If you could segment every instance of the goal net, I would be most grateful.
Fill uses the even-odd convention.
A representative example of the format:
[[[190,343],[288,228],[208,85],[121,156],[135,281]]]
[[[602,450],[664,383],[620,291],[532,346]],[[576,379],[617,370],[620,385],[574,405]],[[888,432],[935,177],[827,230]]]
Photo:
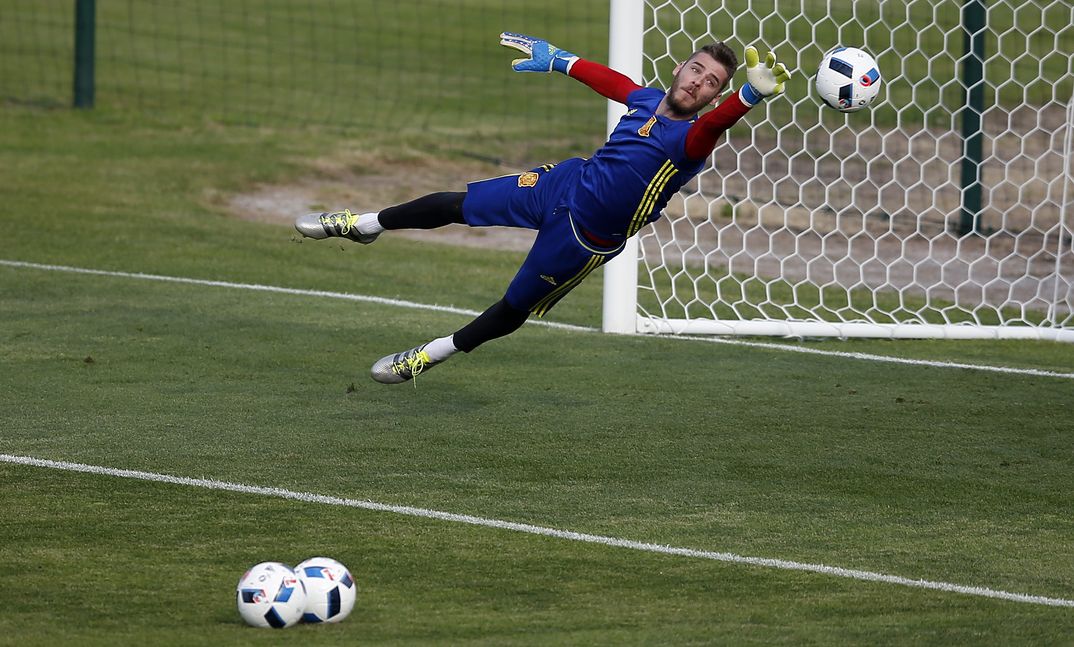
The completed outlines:
[[[1034,0],[882,0],[878,2],[625,0],[612,3],[612,65],[648,84],[668,87],[674,65],[703,43],[722,38],[738,51],[750,44],[775,51],[794,73],[785,95],[755,108],[714,151],[710,165],[672,200],[660,221],[640,233],[629,251],[610,265],[605,277],[605,331],[628,332],[857,337],[1026,338],[1074,341],[1074,272],[1071,157],[1074,116],[1074,16],[1069,4]],[[837,45],[859,46],[875,55],[886,83],[873,108],[848,115],[820,106],[811,79],[824,53]]]

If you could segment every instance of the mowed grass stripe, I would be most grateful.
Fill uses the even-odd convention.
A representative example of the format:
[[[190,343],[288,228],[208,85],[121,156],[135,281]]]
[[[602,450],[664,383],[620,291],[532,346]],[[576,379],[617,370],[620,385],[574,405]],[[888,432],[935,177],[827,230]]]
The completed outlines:
[[[348,300],[399,307],[473,316],[479,315],[479,311],[368,295],[224,281],[117,271],[113,271],[0,259],[0,266],[39,270],[196,285]],[[663,336],[660,338],[723,344],[762,349],[785,351],[865,361],[992,372],[1008,374],[1067,379],[1074,379],[1074,373],[990,365],[904,358],[866,353],[833,351],[808,347],[713,337],[681,336]],[[536,319],[530,319],[526,324],[580,332],[602,332],[596,328]]]
[[[208,479],[184,477],[165,474],[5,454],[0,454],[0,461],[13,464],[195,487],[223,491],[274,497],[310,503],[348,507],[485,527],[667,555],[688,557],[785,570],[801,571],[844,578],[962,594],[1037,605],[1074,608],[1074,600],[1004,591],[990,588],[911,578],[883,573],[818,564],[810,564],[779,559],[744,556],[728,553],[662,545],[456,513],[302,492],[273,487],[249,485]]]

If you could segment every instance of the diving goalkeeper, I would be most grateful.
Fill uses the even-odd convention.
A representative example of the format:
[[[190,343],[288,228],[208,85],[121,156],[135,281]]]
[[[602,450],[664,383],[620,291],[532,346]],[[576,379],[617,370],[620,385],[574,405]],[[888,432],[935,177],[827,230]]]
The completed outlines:
[[[621,252],[627,239],[658,218],[671,197],[702,169],[722,134],[764,98],[780,94],[790,74],[771,52],[762,63],[755,48],[746,48],[746,81],[737,92],[715,105],[739,64],[736,55],[724,42],[704,46],[675,68],[670,90],[644,87],[608,67],[582,58],[536,38],[504,31],[500,43],[526,55],[511,62],[517,72],[557,72],[572,77],[607,98],[625,104],[628,109],[603,147],[588,159],[573,158],[518,174],[468,183],[466,192],[439,192],[373,213],[331,212],[299,216],[294,225],[302,235],[319,240],[336,236],[369,245],[386,229],[429,229],[457,223],[473,227],[492,226],[520,227],[538,230],[536,239],[502,299],[454,333],[379,359],[371,368],[372,379],[387,384],[404,382],[461,351],[469,353],[487,341],[515,332],[531,314],[541,317],[594,270]],[[717,106],[699,118],[697,114],[709,104]]]

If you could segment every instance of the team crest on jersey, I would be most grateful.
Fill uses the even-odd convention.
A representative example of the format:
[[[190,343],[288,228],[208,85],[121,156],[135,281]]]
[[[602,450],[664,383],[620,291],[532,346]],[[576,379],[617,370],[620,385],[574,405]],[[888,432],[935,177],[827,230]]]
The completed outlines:
[[[654,114],[637,132],[639,136],[645,137],[649,137],[652,127],[656,124],[657,120]]]
[[[518,186],[524,188],[532,187],[535,186],[539,178],[539,174],[533,171],[519,174],[518,181]]]

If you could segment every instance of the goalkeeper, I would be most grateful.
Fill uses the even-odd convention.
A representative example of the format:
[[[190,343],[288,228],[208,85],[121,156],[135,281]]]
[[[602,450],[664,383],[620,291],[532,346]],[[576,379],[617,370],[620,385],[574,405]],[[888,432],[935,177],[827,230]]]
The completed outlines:
[[[577,79],[608,99],[625,104],[628,109],[604,146],[588,159],[574,158],[521,173],[469,183],[465,192],[436,193],[374,213],[356,214],[349,211],[310,214],[297,218],[296,229],[309,238],[343,237],[364,244],[372,243],[384,230],[435,228],[450,224],[523,227],[539,231],[529,253],[501,299],[468,324],[452,334],[380,359],[370,369],[374,381],[401,384],[460,351],[469,352],[486,342],[515,332],[531,314],[541,317],[594,270],[621,252],[626,239],[660,217],[662,209],[683,185],[700,172],[722,134],[764,98],[781,93],[790,74],[771,52],[762,63],[755,48],[746,48],[746,81],[737,92],[715,105],[739,64],[735,53],[724,43],[707,44],[675,68],[670,90],[642,87],[613,69],[578,57],[537,38],[506,32],[501,34],[501,44],[526,54],[512,63],[515,72],[558,72]],[[698,118],[698,113],[711,104],[717,107]]]

